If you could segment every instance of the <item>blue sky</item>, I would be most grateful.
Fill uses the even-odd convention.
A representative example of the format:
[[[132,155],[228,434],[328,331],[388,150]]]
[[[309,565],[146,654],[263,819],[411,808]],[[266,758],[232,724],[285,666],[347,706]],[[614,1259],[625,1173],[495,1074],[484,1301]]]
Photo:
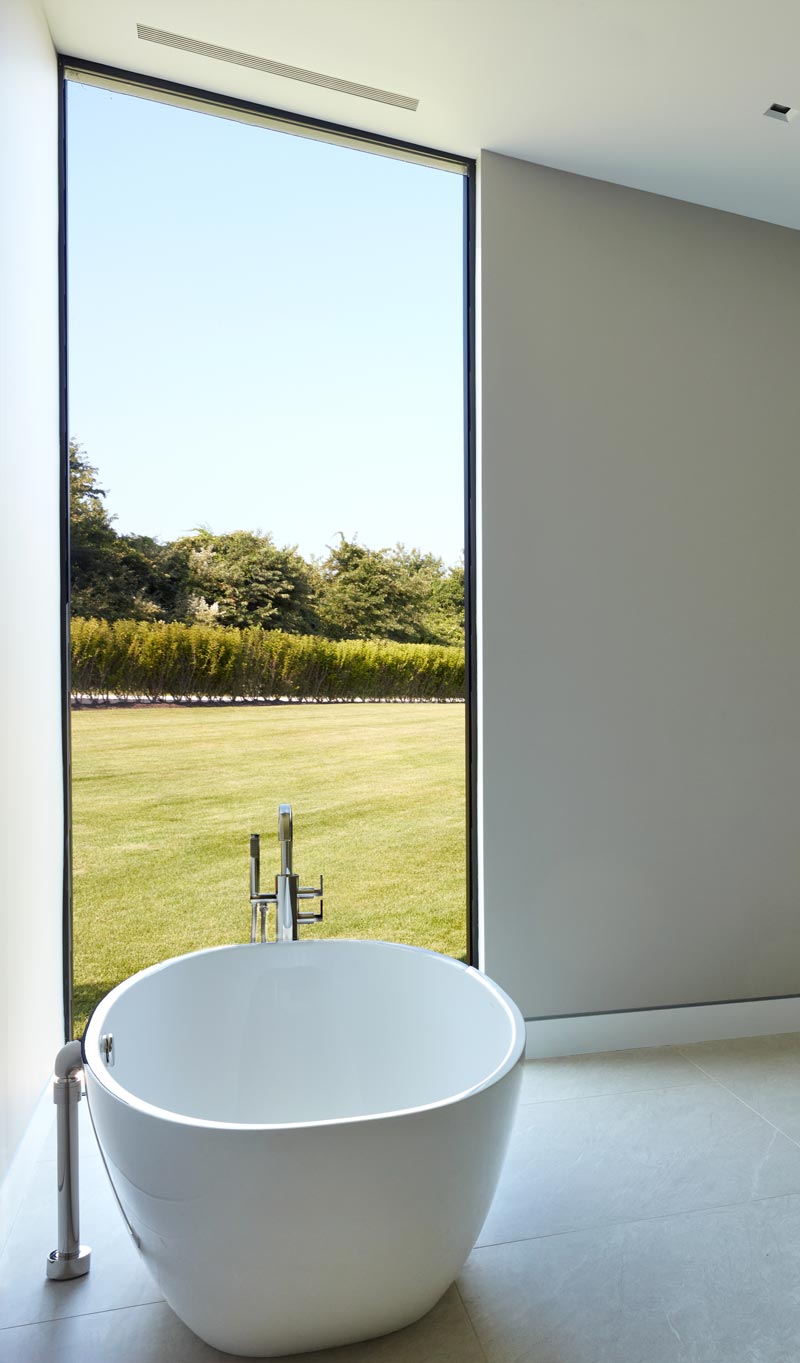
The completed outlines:
[[[279,544],[297,544],[304,554],[322,555],[339,530],[377,548],[404,542],[458,562],[463,544],[462,329],[462,177],[71,83],[68,115],[69,383],[70,429],[99,469],[117,529],[173,538],[205,523],[218,533],[238,528],[271,530]]]

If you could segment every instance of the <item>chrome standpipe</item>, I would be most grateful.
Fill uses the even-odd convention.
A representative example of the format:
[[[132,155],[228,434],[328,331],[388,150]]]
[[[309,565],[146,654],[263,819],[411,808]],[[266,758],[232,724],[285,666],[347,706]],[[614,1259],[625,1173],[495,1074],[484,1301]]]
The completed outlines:
[[[322,921],[324,884],[322,875],[318,887],[300,887],[298,875],[292,870],[293,840],[293,821],[291,805],[281,803],[278,814],[278,833],[281,855],[281,869],[275,880],[275,891],[268,893],[260,893],[260,835],[252,834],[250,838],[250,866],[251,944],[256,942],[260,914],[260,942],[266,942],[266,916],[269,905],[274,904],[276,909],[276,943],[298,940],[298,924]],[[300,913],[297,908],[300,900],[319,899],[319,912]]]
[[[48,1255],[46,1270],[48,1279],[59,1281],[74,1279],[89,1273],[92,1250],[80,1243],[78,1103],[81,1097],[82,1054],[80,1041],[72,1041],[63,1046],[56,1057],[53,1087],[53,1098],[57,1108],[58,1247]]]

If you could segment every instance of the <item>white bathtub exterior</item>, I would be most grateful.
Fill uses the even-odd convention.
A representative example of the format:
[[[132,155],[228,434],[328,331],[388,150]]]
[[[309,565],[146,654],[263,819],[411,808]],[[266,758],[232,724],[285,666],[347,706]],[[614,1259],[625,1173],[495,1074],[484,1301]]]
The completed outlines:
[[[336,941],[226,947],[180,957],[137,975],[107,995],[91,1019],[84,1042],[88,1094],[97,1132],[118,1196],[140,1243],[140,1250],[171,1307],[203,1340],[228,1353],[267,1357],[343,1344],[397,1330],[430,1310],[458,1274],[478,1235],[496,1188],[518,1097],[525,1038],[522,1016],[505,994],[478,972],[434,953],[387,943]],[[108,1069],[100,1055],[100,1036],[114,1034],[115,1065]]]

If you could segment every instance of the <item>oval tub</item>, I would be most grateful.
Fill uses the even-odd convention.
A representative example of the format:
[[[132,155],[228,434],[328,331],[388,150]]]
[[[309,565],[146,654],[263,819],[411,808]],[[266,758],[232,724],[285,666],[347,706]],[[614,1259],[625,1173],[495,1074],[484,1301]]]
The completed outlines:
[[[404,1327],[431,1309],[457,1275],[477,1238],[495,1190],[517,1104],[525,1028],[519,1011],[503,991],[475,970],[431,951],[380,942],[327,940],[211,949],[182,956],[141,972],[114,989],[96,1008],[83,1041],[86,1084],[96,1130],[117,1194],[147,1263],[169,1304],[189,1327],[217,1350],[266,1357],[350,1343]],[[101,1056],[101,1035],[113,1033],[113,1067]]]

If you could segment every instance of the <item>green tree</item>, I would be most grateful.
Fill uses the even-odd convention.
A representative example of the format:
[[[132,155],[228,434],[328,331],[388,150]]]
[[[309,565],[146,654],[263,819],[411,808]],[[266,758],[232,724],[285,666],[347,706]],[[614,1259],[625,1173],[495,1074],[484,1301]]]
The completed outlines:
[[[321,567],[322,581],[319,615],[322,632],[334,638],[383,638],[401,641],[417,641],[420,635],[421,592],[400,553],[385,549],[373,550],[340,534],[339,542],[331,548]]]
[[[71,607],[73,614],[85,616],[97,615],[106,618],[118,618],[120,565],[117,551],[117,536],[105,504],[106,490],[100,487],[97,480],[97,471],[76,441],[71,440],[69,446]]]
[[[464,627],[464,565],[448,570],[440,557],[415,549],[407,550],[400,544],[391,553],[391,557],[407,578],[409,587],[415,602],[415,642],[459,645],[463,643]]]
[[[119,538],[120,551],[128,565],[132,584],[135,588],[133,618],[153,618],[174,621],[184,621],[187,615],[191,591],[189,553],[182,541],[163,543],[151,536],[130,534]]]
[[[269,533],[238,531],[216,535],[205,527],[178,543],[188,554],[190,596],[188,613],[192,618],[240,627],[257,626],[294,633],[317,633],[316,595],[318,574],[312,565],[307,564],[294,547],[277,547]]]
[[[429,601],[424,614],[425,642],[437,643],[447,645],[463,645],[465,624],[464,579],[463,564],[445,572],[432,582]]]
[[[69,446],[71,611],[73,615],[109,619],[176,619],[185,616],[188,599],[188,554],[177,545],[163,545],[148,536],[118,536],[105,504],[106,490],[99,486],[97,471],[77,442],[72,439]]]

